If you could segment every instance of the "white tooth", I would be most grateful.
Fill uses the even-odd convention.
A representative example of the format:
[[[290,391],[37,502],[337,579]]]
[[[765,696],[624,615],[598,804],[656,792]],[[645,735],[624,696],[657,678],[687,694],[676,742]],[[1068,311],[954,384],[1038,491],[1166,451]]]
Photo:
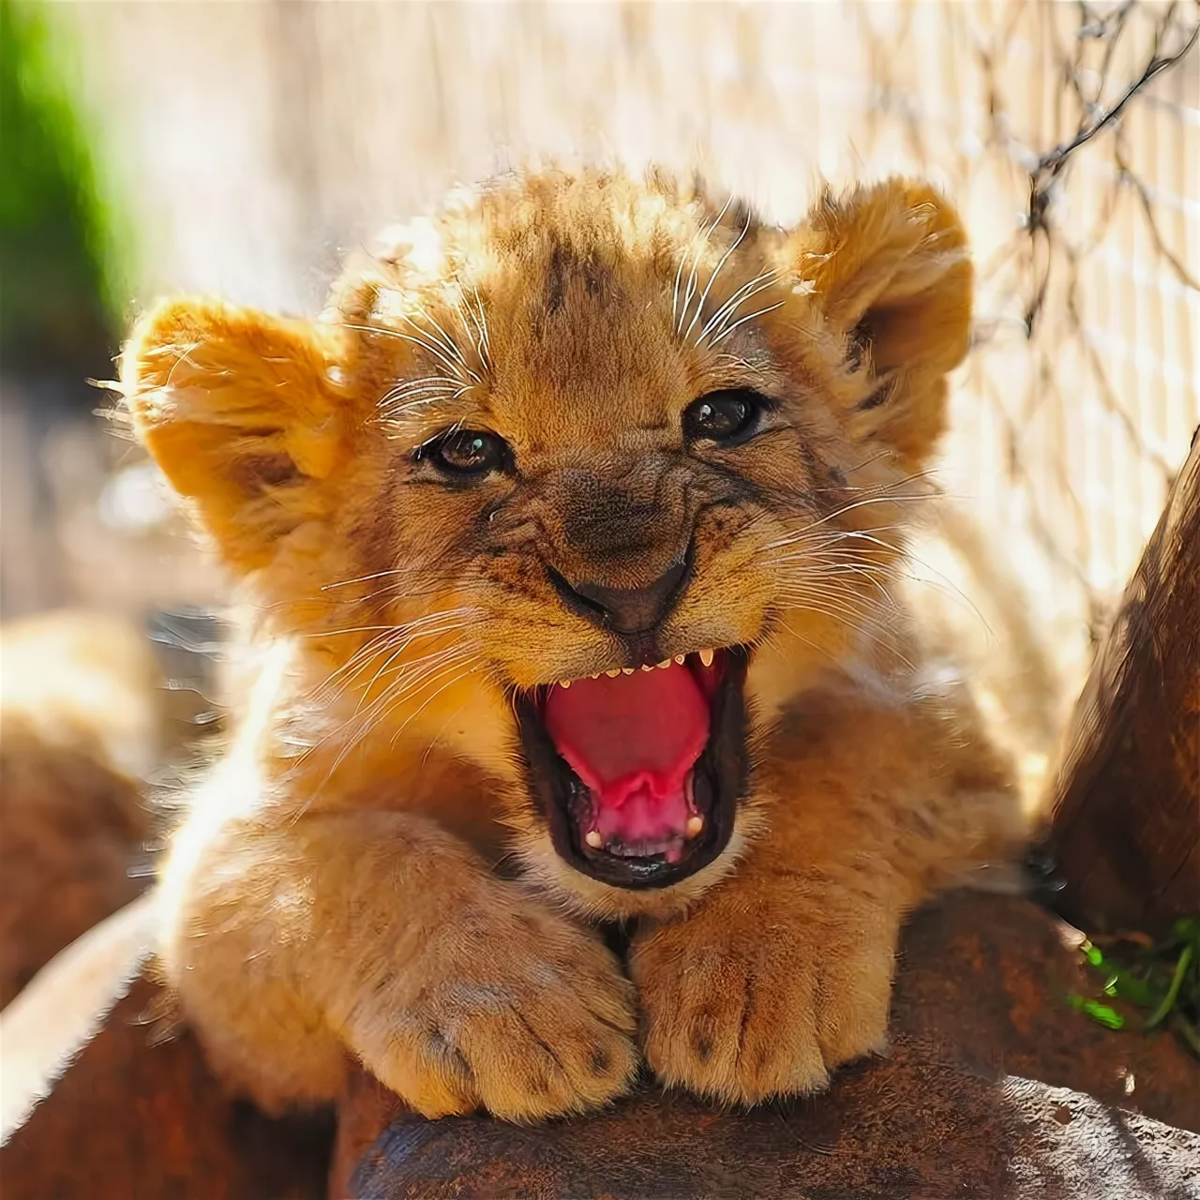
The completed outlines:
[[[657,669],[668,669],[672,664],[671,660],[667,659],[657,664]]]
[[[603,845],[603,837],[597,829],[592,829],[585,835],[585,841],[588,846],[594,849],[601,849]]]
[[[676,655],[674,658],[674,662],[679,665],[684,665],[686,656],[682,655]]]
[[[570,686],[571,680],[559,680],[558,686],[564,690],[568,689]]]
[[[631,675],[635,673],[635,668],[622,668],[621,672],[626,675]]]
[[[594,680],[599,678],[599,673],[594,673],[589,677]]]
[[[704,818],[699,815],[693,815],[688,820],[686,824],[686,834],[688,838],[694,838],[702,832],[704,825]]]
[[[652,671],[654,668],[649,665],[643,664],[640,669],[644,672]]]
[[[703,649],[698,652],[699,659],[705,668],[711,667],[714,660],[714,651],[711,649]]]
[[[605,675],[610,678],[614,678],[618,677],[621,673],[620,669],[614,669],[610,669],[604,672]]]

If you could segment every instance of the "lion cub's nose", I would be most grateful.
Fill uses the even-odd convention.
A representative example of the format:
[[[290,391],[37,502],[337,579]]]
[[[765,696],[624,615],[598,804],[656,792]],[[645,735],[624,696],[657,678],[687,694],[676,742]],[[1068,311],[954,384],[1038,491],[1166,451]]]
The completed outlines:
[[[688,561],[682,559],[650,584],[643,587],[625,589],[589,582],[572,584],[551,568],[550,576],[560,594],[573,610],[619,633],[627,635],[646,633],[657,627],[667,616],[686,587]]]

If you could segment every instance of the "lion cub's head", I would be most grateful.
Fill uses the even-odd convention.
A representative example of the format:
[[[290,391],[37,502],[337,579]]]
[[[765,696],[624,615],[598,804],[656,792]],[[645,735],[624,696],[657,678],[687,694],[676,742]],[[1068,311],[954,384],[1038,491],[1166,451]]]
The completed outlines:
[[[434,744],[508,781],[526,857],[590,903],[674,884],[725,858],[749,789],[747,742],[817,667],[850,654],[865,624],[877,620],[912,486],[944,422],[945,376],[967,349],[971,276],[962,229],[952,209],[928,187],[900,180],[821,199],[798,229],[765,227],[744,207],[652,176],[645,184],[606,174],[549,172],[502,180],[403,230],[386,254],[352,266],[318,322],[287,321],[209,301],[170,301],[143,318],[123,356],[123,386],[140,435],[237,573],[247,577],[278,632],[297,636],[312,651],[314,692],[343,745],[397,786]]]

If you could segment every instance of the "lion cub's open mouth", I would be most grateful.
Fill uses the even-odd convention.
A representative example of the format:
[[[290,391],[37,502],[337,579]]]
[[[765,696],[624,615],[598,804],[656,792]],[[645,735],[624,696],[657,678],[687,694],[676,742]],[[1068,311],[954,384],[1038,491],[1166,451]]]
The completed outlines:
[[[728,844],[745,770],[745,717],[743,695],[747,656],[740,648],[680,656],[656,667],[624,670],[539,688],[518,702],[519,721],[533,788],[543,803],[557,852],[577,870],[610,884],[630,888],[666,886],[688,876],[716,858]]]

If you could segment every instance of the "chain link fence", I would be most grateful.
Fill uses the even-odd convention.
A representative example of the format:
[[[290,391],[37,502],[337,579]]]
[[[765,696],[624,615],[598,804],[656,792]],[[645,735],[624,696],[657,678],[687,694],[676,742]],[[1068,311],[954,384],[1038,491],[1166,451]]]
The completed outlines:
[[[1055,686],[1070,692],[1156,518],[1200,416],[1197,333],[1200,328],[1200,2],[1042,3],[1031,0],[850,0],[800,4],[341,4],[272,0],[251,4],[115,2],[59,7],[104,141],[107,183],[134,204],[143,246],[136,288],[143,300],[164,289],[211,289],[251,304],[314,312],[339,257],[389,221],[434,203],[446,187],[516,165],[530,153],[702,166],[783,223],[800,217],[820,178],[836,183],[901,169],[929,175],[960,203],[972,235],[980,277],[974,350],[958,379],[941,477],[969,519],[958,538],[1027,609],[1027,628],[1051,654]],[[75,540],[96,554],[106,521],[96,517]],[[94,571],[72,573],[77,591]]]

